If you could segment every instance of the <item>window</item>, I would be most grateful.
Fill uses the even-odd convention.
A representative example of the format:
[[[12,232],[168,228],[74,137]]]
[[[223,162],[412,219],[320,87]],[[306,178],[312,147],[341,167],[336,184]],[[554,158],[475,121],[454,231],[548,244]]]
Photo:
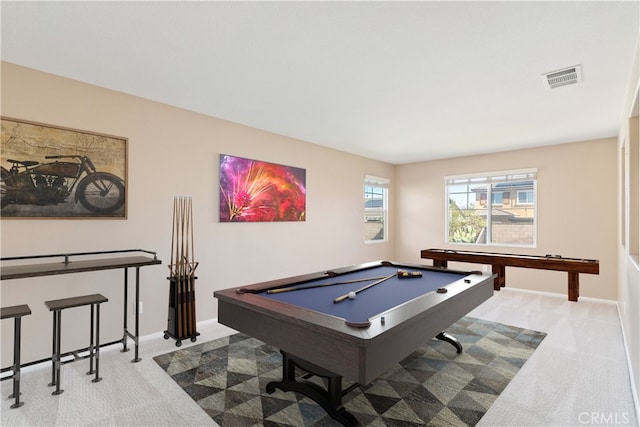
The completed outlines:
[[[519,191],[517,192],[517,196],[518,204],[522,205],[527,204],[531,205],[534,203],[533,190],[529,190],[525,191]]]
[[[387,241],[388,193],[388,188],[389,180],[384,178],[375,177],[366,175],[364,183],[364,225],[365,241],[370,242],[383,241]]]
[[[536,193],[537,169],[523,170],[445,177],[447,212],[446,237],[448,243],[462,243],[473,244],[531,246],[535,246]]]

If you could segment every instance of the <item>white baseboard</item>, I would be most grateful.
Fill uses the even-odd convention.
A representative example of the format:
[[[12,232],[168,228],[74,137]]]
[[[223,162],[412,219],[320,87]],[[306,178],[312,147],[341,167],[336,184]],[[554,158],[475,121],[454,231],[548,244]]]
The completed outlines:
[[[621,328],[622,336],[626,359],[628,367],[629,375],[629,379],[631,387],[633,399],[637,417],[640,417],[640,401],[638,393],[633,376],[633,368],[631,362],[631,356],[624,328],[624,325],[620,308],[618,304],[616,304],[619,321]]]
[[[530,294],[552,297],[557,298],[561,298],[565,300],[568,298],[566,294],[539,291],[519,288],[509,287],[508,286],[503,288],[497,292],[514,292]],[[597,298],[580,296],[577,302],[584,301],[597,303],[608,304],[613,304],[617,306],[617,301],[613,300]]]

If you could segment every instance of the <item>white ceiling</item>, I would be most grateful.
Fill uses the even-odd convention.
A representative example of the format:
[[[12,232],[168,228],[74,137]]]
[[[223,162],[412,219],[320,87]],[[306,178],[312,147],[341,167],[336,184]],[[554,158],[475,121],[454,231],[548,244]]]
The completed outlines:
[[[640,24],[638,2],[245,2],[1,2],[2,60],[367,157],[398,164],[614,136],[618,130]],[[583,65],[583,84],[545,91],[541,74],[579,64]]]

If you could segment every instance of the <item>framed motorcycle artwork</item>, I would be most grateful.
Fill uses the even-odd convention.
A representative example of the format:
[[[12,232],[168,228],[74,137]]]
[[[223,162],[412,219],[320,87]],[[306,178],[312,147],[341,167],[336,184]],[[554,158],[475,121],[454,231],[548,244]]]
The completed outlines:
[[[50,218],[63,219],[127,219],[127,138],[108,135],[9,118],[1,116],[0,185],[0,219]]]

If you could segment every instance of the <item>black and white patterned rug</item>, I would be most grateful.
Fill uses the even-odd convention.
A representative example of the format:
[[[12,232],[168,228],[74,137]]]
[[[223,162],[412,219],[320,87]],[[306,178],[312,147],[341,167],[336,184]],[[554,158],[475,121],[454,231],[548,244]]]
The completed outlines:
[[[471,426],[476,424],[535,350],[547,334],[468,317],[464,317],[446,330],[463,344],[464,352],[459,355],[449,343],[433,339],[369,385],[356,388],[343,398],[344,406],[365,426],[399,426],[428,425]],[[222,426],[331,426],[340,424],[330,418],[322,408],[310,399],[292,392],[287,393],[277,390],[271,395],[264,390],[269,381],[280,381],[282,373],[281,356],[278,349],[240,333],[154,357],[156,361],[215,422]],[[345,388],[350,385],[346,380],[342,382]]]

